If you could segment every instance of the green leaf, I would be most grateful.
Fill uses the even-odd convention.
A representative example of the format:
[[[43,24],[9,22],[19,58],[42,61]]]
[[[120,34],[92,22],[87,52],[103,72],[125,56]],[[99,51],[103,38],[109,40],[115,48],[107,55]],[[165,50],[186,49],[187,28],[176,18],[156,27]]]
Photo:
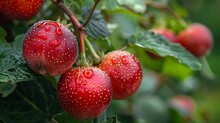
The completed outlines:
[[[16,51],[11,48],[1,48],[0,46],[0,82],[17,82],[33,80],[41,76],[35,73],[31,70],[29,68],[26,64],[21,54],[21,53]]]
[[[85,0],[81,1],[83,0],[63,0],[63,3],[69,8],[70,8],[71,11],[77,13],[75,14],[80,14],[81,13],[81,9],[85,2],[83,1]]]
[[[100,10],[95,10],[86,28],[86,31],[88,35],[94,38],[104,38],[110,35],[109,29],[108,29],[105,21],[102,15]],[[86,21],[91,10],[89,7],[84,7],[82,10],[82,17],[84,24],[85,22]]]
[[[54,115],[58,114],[58,113],[62,112],[62,110],[58,103],[56,95],[56,91],[51,84],[51,83],[44,78],[40,78],[40,79],[34,81],[30,81],[21,83],[18,83],[17,86],[16,90],[12,94],[5,98],[0,97],[0,119],[1,119],[7,123],[46,123],[52,119]]]
[[[117,123],[117,116],[111,116],[113,117],[109,117],[108,116],[107,121],[106,123]]]
[[[0,95],[3,97],[5,97],[12,93],[16,87],[16,83],[0,83]]]
[[[193,55],[183,48],[180,44],[172,43],[171,43],[161,35],[155,34],[151,32],[145,31],[145,32],[134,35],[128,39],[128,43],[132,46],[136,46],[155,53],[160,56],[165,57],[169,57],[167,58],[173,59],[178,62],[185,65],[194,70],[200,70],[201,68],[201,64],[198,59],[193,56]]]
[[[161,72],[165,75],[173,77],[180,80],[183,80],[190,76],[194,73],[193,70],[188,67],[184,66],[186,65],[180,64],[174,61],[169,59],[165,59],[163,65],[162,71]],[[173,69],[174,68],[176,69]]]
[[[21,35],[17,35],[12,43],[13,49],[17,51],[21,52],[23,41],[23,37],[24,39],[25,34],[19,34]]]
[[[7,42],[5,38],[7,35],[6,31],[1,27],[0,28],[0,44],[5,43]]]

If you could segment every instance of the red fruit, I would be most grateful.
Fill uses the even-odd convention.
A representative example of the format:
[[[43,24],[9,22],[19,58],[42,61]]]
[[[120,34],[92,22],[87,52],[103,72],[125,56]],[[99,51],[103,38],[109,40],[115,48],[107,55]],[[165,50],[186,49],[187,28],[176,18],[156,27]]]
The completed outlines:
[[[35,24],[29,29],[24,38],[23,45],[23,53],[24,59],[25,59],[28,66],[34,71],[39,74],[44,75],[48,75],[52,76],[59,75],[63,73],[70,68],[71,68],[75,61],[77,57],[78,53],[78,44],[76,39],[72,32],[69,29],[62,25],[54,21],[50,21],[48,20],[46,21],[41,21]]]
[[[187,116],[192,114],[194,112],[195,108],[194,102],[193,99],[187,96],[181,95],[177,96],[176,96],[172,98],[171,97],[170,103],[172,107],[173,108],[183,115]]]
[[[113,99],[124,99],[130,96],[136,92],[140,85],[142,78],[142,69],[140,64],[137,58],[128,52],[124,51],[114,51],[105,55],[105,56],[102,62],[100,63],[99,68],[104,71],[108,74],[111,80],[113,88]]]
[[[168,40],[173,43],[177,42],[176,41],[176,36],[171,30],[164,28],[154,28],[156,29],[152,29],[151,31],[157,34],[159,34],[163,36]]]
[[[112,86],[109,78],[103,71],[98,68],[92,67],[81,67],[77,68],[74,68],[70,69],[63,74],[59,80],[57,94],[58,92],[58,99],[62,107],[74,117],[77,119],[93,119],[97,117],[103,113],[107,108],[110,103],[112,96]]]
[[[181,32],[179,34],[177,38],[177,42],[179,43],[194,55],[197,57],[201,57],[207,54],[208,52],[212,47],[213,42],[213,38],[211,33],[209,29],[205,26],[197,23],[190,26]]]
[[[34,16],[39,10],[42,5],[44,1],[45,0],[0,0],[0,10],[3,14],[12,18],[19,19],[23,19],[27,20]]]

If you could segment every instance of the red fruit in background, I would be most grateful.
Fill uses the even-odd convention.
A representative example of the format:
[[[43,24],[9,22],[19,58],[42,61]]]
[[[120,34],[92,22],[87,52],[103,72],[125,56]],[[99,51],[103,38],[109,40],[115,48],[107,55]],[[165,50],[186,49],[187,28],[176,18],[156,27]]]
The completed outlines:
[[[39,10],[42,5],[44,1],[45,0],[0,0],[0,12],[4,13],[3,14],[12,18],[18,19],[22,19],[27,20],[34,16]]]
[[[170,99],[170,103],[172,108],[173,108],[177,111],[184,116],[189,116],[193,113],[195,109],[195,105],[193,99],[187,96],[183,95],[178,95],[180,96],[176,96]]]
[[[102,62],[100,63],[99,68],[104,71],[108,74],[111,80],[113,88],[113,99],[123,99],[127,98],[133,94],[137,91],[140,85],[142,78],[142,69],[140,64],[138,60],[135,56],[128,52],[124,51],[114,51],[107,54],[106,54]]]
[[[179,43],[194,55],[197,57],[201,57],[207,54],[210,49],[212,48],[213,42],[213,38],[211,33],[209,29],[204,25],[196,23],[190,26],[181,32],[179,34],[177,38],[177,42]]]
[[[60,79],[58,85],[57,94],[58,92],[58,99],[62,107],[74,117],[77,119],[93,119],[97,117],[103,113],[107,108],[110,103],[112,96],[112,86],[109,78],[103,71],[98,68],[92,67],[80,67],[78,68],[74,68],[70,69],[63,74]]]
[[[78,53],[78,44],[76,39],[72,32],[69,29],[62,25],[54,21],[50,21],[48,20],[46,21],[41,21],[35,24],[29,29],[24,38],[23,45],[23,53],[24,59],[25,59],[28,66],[34,71],[39,74],[44,75],[48,75],[52,76],[59,75],[63,73],[70,68],[71,68],[75,61],[77,57]]]
[[[173,31],[170,30],[165,28],[154,28],[156,29],[152,29],[151,31],[157,34],[159,34],[163,36],[171,42],[174,43],[176,42],[176,36],[173,32]]]

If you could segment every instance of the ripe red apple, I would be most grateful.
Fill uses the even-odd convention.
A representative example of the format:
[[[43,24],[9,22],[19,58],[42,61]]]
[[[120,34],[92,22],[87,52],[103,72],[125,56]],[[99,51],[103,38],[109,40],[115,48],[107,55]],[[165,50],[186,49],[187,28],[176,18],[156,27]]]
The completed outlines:
[[[30,19],[32,17],[38,12],[44,1],[45,0],[0,0],[0,12],[1,12],[5,15],[10,17],[11,18],[26,20]]]
[[[213,42],[213,37],[210,31],[205,25],[197,23],[191,25],[190,26],[178,34],[177,41],[179,43],[195,56],[197,57],[201,57],[206,55],[210,50],[212,48]]]
[[[121,51],[117,50],[112,52],[107,53],[102,61],[99,66],[99,68],[107,73],[111,80],[113,88],[113,99],[125,99],[134,94],[138,89],[141,83],[142,79],[142,68],[138,60],[135,56],[130,53],[126,51]]]
[[[70,30],[66,27],[54,21],[47,20],[45,21],[41,21],[35,24],[29,29],[24,38],[23,45],[23,53],[24,59],[25,59],[28,66],[34,71],[39,74],[52,76],[59,75],[63,74],[65,71],[72,67],[76,60],[78,55],[78,44],[76,38]]]
[[[78,68],[74,68],[70,69],[63,74],[60,79],[58,85],[57,93],[58,95],[58,99],[62,107],[72,116],[77,119],[85,120],[86,119],[93,119],[101,115],[107,108],[110,103],[112,96],[112,87],[111,82],[108,76],[103,71],[98,68],[94,67],[76,67]]]

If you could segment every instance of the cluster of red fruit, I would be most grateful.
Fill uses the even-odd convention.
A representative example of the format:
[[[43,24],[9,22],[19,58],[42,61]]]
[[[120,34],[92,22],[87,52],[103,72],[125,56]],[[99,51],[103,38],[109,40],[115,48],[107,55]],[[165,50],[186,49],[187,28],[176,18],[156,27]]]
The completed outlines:
[[[78,119],[92,119],[98,117],[101,113],[105,111],[110,103],[111,99],[125,99],[135,93],[140,85],[142,78],[142,70],[139,61],[131,54],[125,51],[114,51],[106,54],[99,66],[88,67],[90,66],[71,68],[78,56],[78,45],[76,37],[73,34],[68,28],[54,21],[46,20],[45,21],[41,21],[35,24],[29,29],[24,38],[23,45],[23,55],[28,66],[35,72],[42,75],[51,76],[62,75],[59,81],[57,91],[58,95],[58,99],[63,108],[73,116]],[[44,1],[45,0],[0,0],[0,13],[9,18],[16,19],[27,20],[33,17],[38,12]]]
[[[199,58],[204,56],[209,52],[212,47],[213,43],[213,39],[212,35],[210,31],[205,25],[197,23],[191,25],[184,30],[180,32],[177,36],[170,30],[165,28],[160,28],[154,29],[151,31],[157,34],[160,34],[166,38],[172,43],[180,43],[184,48],[190,52],[195,56]]]
[[[54,21],[47,20],[45,21],[41,21],[35,24],[29,29],[24,38],[23,47],[23,55],[29,67],[38,74],[51,76],[62,75],[59,81],[57,90],[58,94],[58,99],[63,108],[68,112],[74,117],[78,119],[91,119],[95,118],[105,111],[109,104],[112,98],[115,99],[123,99],[127,98],[136,92],[141,83],[142,77],[142,69],[140,64],[136,57],[129,53],[125,51],[114,51],[106,54],[104,58],[98,67],[91,67],[87,66],[85,67],[81,67],[71,68],[75,62],[77,58],[78,54],[78,44],[76,38],[70,30],[64,26]]]

